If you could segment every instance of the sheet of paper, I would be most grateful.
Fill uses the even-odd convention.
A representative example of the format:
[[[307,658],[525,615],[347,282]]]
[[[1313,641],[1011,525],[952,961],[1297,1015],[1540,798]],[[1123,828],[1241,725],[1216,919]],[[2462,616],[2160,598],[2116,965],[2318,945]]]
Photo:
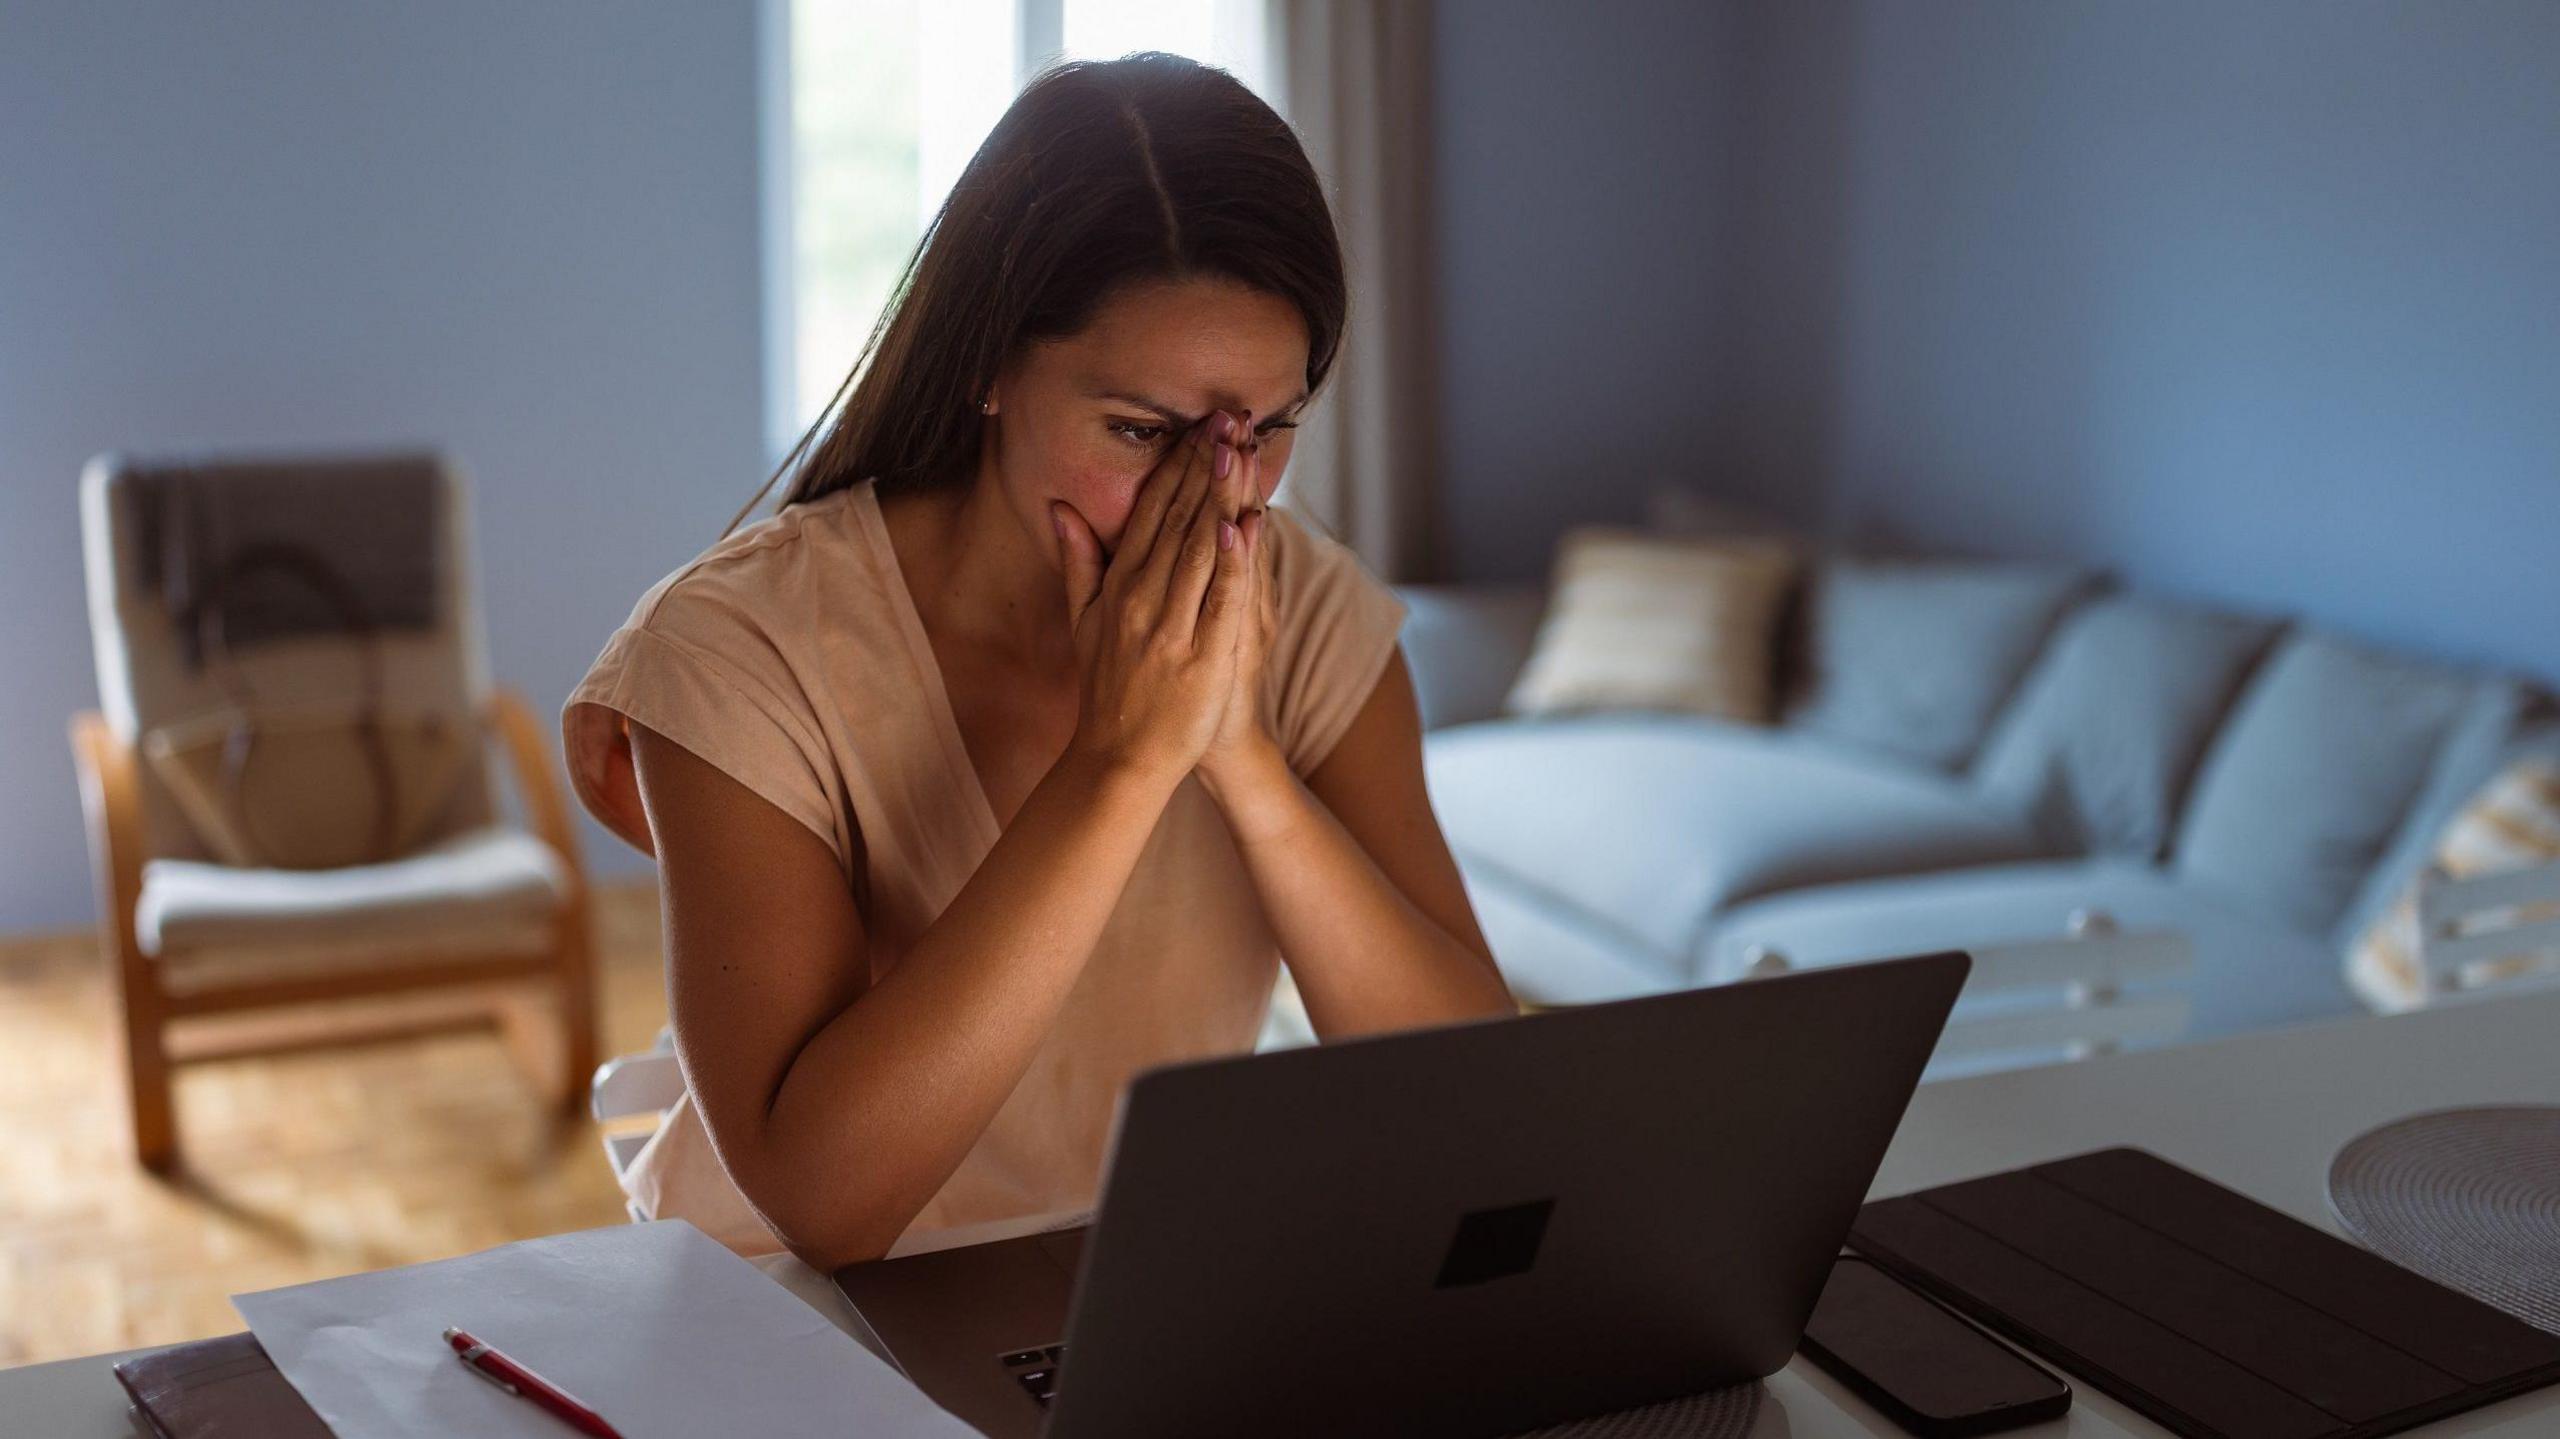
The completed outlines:
[[[447,1439],[454,1435],[563,1439],[575,1430],[468,1371],[440,1335],[450,1325],[484,1340],[592,1407],[629,1439],[748,1439],[763,1435],[964,1436],[976,1434],[807,1304],[689,1224],[673,1220],[580,1232],[512,1244],[464,1257],[238,1296],[233,1301],[278,1367],[341,1439]]]

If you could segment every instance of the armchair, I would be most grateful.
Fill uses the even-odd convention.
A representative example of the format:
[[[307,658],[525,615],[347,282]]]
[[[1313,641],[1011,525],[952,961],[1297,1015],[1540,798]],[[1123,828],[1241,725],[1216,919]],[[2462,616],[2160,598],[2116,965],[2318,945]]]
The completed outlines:
[[[465,488],[459,475],[432,454],[166,462],[103,454],[82,475],[83,540],[102,706],[69,722],[99,902],[101,946],[117,977],[134,1151],[144,1167],[166,1171],[179,1160],[172,1076],[179,1065],[494,1024],[561,1113],[574,1114],[597,1051],[597,992],[587,885],[572,819],[538,725],[521,697],[488,682],[481,620],[469,577]],[[173,520],[147,493],[179,474],[240,535],[348,536],[353,564],[400,567],[419,577],[416,614],[376,633],[384,712],[440,716],[461,730],[454,779],[413,846],[389,857],[326,869],[225,863],[145,750],[154,728],[202,721],[239,697],[212,682],[188,651],[157,548]],[[349,636],[279,624],[236,656],[261,696],[307,707],[344,700]],[[494,746],[510,769],[523,823],[503,819],[487,755]],[[358,1021],[326,1007],[333,1000],[408,996]]]

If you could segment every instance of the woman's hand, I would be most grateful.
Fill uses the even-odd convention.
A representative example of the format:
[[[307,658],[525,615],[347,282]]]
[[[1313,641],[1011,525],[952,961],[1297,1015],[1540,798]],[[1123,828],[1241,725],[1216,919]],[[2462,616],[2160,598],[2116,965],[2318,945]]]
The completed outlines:
[[[1192,770],[1218,735],[1236,685],[1235,671],[1253,612],[1251,552],[1232,516],[1243,464],[1231,440],[1243,432],[1223,410],[1204,418],[1173,447],[1143,481],[1119,546],[1106,567],[1097,538],[1083,516],[1061,501],[1052,505],[1082,681],[1078,725],[1065,753],[1105,767],[1132,769],[1172,785]]]
[[[1250,437],[1251,411],[1245,411],[1239,429],[1245,437],[1225,498],[1233,504],[1251,576],[1251,619],[1241,629],[1233,686],[1219,731],[1201,758],[1200,772],[1214,794],[1244,783],[1252,769],[1280,759],[1276,741],[1268,729],[1262,701],[1268,657],[1276,629],[1276,606],[1269,561],[1262,544],[1267,518],[1259,468],[1259,443]]]

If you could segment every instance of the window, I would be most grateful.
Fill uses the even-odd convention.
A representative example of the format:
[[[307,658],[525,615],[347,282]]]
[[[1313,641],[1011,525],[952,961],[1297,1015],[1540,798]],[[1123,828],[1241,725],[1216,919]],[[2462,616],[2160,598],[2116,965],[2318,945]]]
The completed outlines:
[[[768,310],[773,336],[768,427],[775,462],[822,412],[863,347],[923,227],[1023,82],[1056,58],[1106,58],[1145,48],[1171,51],[1225,68],[1280,109],[1266,0],[771,0],[777,5],[780,86],[767,143],[783,150],[770,172],[784,193],[767,219],[787,241],[768,250],[775,274]]]

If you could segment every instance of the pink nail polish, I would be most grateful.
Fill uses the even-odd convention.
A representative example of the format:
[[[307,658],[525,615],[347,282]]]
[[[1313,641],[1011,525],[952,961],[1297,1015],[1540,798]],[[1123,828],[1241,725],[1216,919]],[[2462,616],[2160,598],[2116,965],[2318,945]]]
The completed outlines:
[[[1229,475],[1236,454],[1231,447],[1222,442],[1216,448],[1214,463],[1214,476],[1223,479]]]
[[[1221,550],[1232,550],[1237,543],[1238,533],[1236,526],[1230,522],[1222,520],[1219,527],[1218,542]]]

